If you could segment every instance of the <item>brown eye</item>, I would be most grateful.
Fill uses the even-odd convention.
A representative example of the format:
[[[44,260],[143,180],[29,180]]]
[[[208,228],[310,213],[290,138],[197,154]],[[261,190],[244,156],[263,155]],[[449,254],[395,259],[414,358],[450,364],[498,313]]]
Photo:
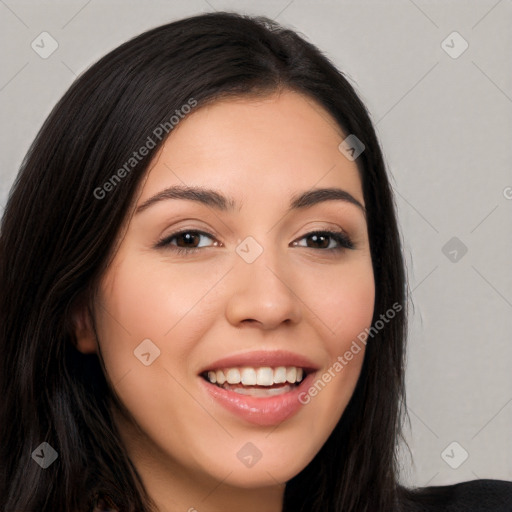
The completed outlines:
[[[307,234],[299,240],[307,240],[306,245],[295,242],[293,244],[303,247],[333,251],[347,249],[353,249],[354,245],[350,239],[345,233],[329,231],[318,231]]]
[[[316,234],[312,234],[314,235],[310,235],[307,237],[312,243],[314,248],[323,248],[321,249],[329,248],[330,240],[331,242],[329,235],[322,234],[318,235]]]
[[[200,239],[200,235],[190,232],[185,232],[179,234],[174,237],[177,241],[176,245],[180,247],[196,247],[196,244],[198,244]]]
[[[191,252],[197,250],[217,244],[216,242],[200,246],[201,241],[205,239],[215,240],[214,239],[213,235],[201,231],[193,230],[187,230],[169,235],[157,243],[156,248],[168,248],[172,250],[187,252]]]

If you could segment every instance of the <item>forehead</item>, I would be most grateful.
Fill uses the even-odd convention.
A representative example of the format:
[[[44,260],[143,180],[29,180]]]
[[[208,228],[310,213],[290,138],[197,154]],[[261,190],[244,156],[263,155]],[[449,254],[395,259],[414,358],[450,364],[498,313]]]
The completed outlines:
[[[337,148],[345,136],[336,122],[326,110],[311,98],[293,91],[284,91],[264,97],[242,97],[226,99],[198,108],[179,122],[175,127],[150,165],[150,170],[139,198],[139,205],[164,187],[173,185],[206,186],[232,192],[230,196],[242,198],[252,197],[272,201],[284,195],[288,198],[296,192],[318,187],[342,187],[363,203],[359,171],[355,162],[348,159]]]

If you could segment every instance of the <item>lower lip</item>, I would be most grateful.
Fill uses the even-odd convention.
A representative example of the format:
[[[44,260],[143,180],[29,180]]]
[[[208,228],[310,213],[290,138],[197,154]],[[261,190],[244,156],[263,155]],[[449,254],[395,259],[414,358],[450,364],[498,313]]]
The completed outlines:
[[[234,392],[220,387],[207,381],[203,378],[199,377],[209,394],[219,403],[229,411],[237,415],[248,422],[261,426],[271,426],[276,425],[295,415],[303,405],[299,400],[299,395],[309,388],[314,378],[315,373],[309,373],[301,383],[290,391],[277,396],[263,397],[254,397]]]

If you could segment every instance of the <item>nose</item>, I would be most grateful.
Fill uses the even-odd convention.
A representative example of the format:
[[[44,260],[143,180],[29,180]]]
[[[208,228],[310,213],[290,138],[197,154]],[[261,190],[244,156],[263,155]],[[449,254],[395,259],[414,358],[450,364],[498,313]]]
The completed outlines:
[[[293,277],[289,268],[285,272],[283,260],[279,263],[276,255],[269,250],[265,250],[253,263],[247,263],[241,259],[236,262],[235,267],[230,274],[231,284],[228,302],[226,308],[226,317],[231,324],[237,327],[248,325],[253,325],[265,330],[275,329],[282,324],[298,324],[302,317],[302,302],[293,289]]]

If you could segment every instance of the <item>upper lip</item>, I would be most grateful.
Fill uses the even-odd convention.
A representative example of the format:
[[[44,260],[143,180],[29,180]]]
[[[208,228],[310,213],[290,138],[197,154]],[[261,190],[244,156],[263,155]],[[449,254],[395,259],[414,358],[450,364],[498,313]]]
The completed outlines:
[[[318,368],[308,357],[288,351],[280,350],[272,351],[255,351],[239,354],[231,355],[217,360],[209,364],[199,372],[201,374],[208,371],[226,368],[243,367],[279,367],[281,366],[288,367],[292,366],[302,368],[307,371],[316,371]]]

